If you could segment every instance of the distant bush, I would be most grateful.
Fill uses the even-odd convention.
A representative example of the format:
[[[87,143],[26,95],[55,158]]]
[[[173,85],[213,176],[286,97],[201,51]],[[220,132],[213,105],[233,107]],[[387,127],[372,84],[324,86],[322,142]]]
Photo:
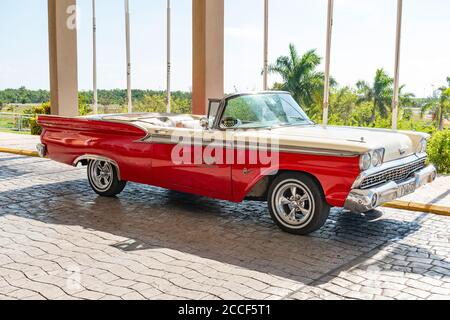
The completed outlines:
[[[30,126],[31,134],[34,135],[41,135],[42,131],[42,127],[37,123],[37,119],[38,118],[34,117],[30,119]]]
[[[166,100],[166,96],[161,94],[149,94],[142,97],[140,101],[134,105],[134,112],[164,113],[165,113],[167,109]],[[171,112],[177,114],[188,114],[192,113],[191,100],[187,98],[173,96],[171,102]]]
[[[444,130],[434,134],[431,139],[429,143],[428,150],[429,158],[430,162],[434,164],[438,170],[439,173],[444,174],[450,174],[450,130]]]
[[[42,133],[42,129],[37,122],[37,115],[44,114],[50,114],[51,112],[51,103],[47,102],[28,110],[24,111],[25,114],[29,114],[34,116],[34,117],[30,119],[30,126],[31,134],[34,135],[39,135]]]
[[[432,123],[421,120],[407,120],[401,119],[398,123],[398,129],[400,130],[404,130],[422,132],[432,135],[438,131],[436,127]]]
[[[80,93],[78,95],[78,107],[79,115],[82,116],[86,116],[90,114],[93,111],[92,108],[89,104],[89,102],[88,98]]]

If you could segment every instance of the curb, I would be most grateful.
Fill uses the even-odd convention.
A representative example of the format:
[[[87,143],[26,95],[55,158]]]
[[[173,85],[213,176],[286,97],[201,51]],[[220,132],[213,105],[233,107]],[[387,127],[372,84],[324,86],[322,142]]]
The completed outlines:
[[[399,209],[404,210],[418,212],[423,212],[437,215],[446,216],[450,216],[450,207],[428,204],[419,203],[404,201],[393,201],[382,206],[389,208]]]
[[[5,148],[0,147],[0,153],[7,153],[12,154],[25,156],[32,157],[39,157],[39,156],[38,152],[27,150],[21,150]]]
[[[421,212],[444,216],[450,216],[450,207],[428,204],[419,203],[404,201],[392,201],[392,202],[384,204],[383,207],[404,210],[408,211]],[[0,147],[0,153],[6,153],[25,156],[32,157],[39,157],[38,152],[26,150],[20,150],[5,148]]]

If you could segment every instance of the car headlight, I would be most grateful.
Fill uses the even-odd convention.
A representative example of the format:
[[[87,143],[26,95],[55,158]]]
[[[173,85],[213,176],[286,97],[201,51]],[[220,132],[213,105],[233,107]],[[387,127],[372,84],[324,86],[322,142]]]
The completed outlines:
[[[363,171],[367,170],[371,167],[372,163],[372,157],[370,153],[365,153],[367,154],[362,155],[360,159],[360,169]]]
[[[385,150],[383,149],[378,149],[380,150],[375,150],[372,155],[372,166],[375,167],[381,166],[383,163],[384,154]]]
[[[422,139],[419,144],[417,148],[417,153],[419,154],[426,153],[427,151],[427,141],[426,139]]]
[[[367,169],[378,167],[382,165],[384,160],[385,149],[378,149],[373,151],[366,153],[360,157],[360,169],[363,171],[369,170]]]

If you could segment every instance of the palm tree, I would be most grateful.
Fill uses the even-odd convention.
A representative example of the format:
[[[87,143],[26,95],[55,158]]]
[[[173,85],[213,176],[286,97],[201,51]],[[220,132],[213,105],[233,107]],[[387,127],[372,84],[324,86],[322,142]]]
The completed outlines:
[[[444,128],[444,121],[448,116],[450,108],[450,77],[447,77],[447,85],[440,88],[435,92],[433,97],[428,98],[425,104],[423,105],[421,110],[422,116],[428,111],[431,111],[433,115],[433,119],[436,120],[437,126],[441,132]]]
[[[291,92],[293,96],[306,110],[311,117],[317,116],[321,111],[320,101],[323,97],[324,73],[316,71],[321,62],[321,57],[318,56],[315,50],[308,51],[302,56],[299,55],[294,44],[289,44],[289,56],[282,56],[277,59],[276,63],[269,66],[269,72],[278,74],[283,78],[283,83],[274,85],[277,89]],[[336,82],[332,81],[333,86]]]
[[[388,113],[393,94],[393,79],[382,69],[377,69],[373,84],[369,84],[368,82],[364,81],[357,81],[357,87],[359,95],[358,102],[373,102],[371,123],[375,123],[377,111],[384,118],[388,117]]]
[[[448,117],[448,115],[450,107],[450,77],[447,77],[447,86],[442,86],[444,87],[439,88],[440,93],[439,106],[439,115],[438,119],[439,123],[439,130],[443,131],[444,127],[444,119]]]
[[[399,89],[399,106],[400,110],[402,108],[410,107],[408,108],[417,107],[417,105],[416,96],[412,93],[408,92],[404,92],[405,86],[406,85],[402,85]]]

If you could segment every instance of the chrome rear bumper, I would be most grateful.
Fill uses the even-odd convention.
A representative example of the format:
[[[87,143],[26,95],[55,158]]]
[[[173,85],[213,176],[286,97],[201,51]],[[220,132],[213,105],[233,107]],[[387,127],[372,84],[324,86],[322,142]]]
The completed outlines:
[[[369,189],[355,189],[350,192],[345,204],[345,209],[357,213],[362,213],[370,211],[383,204],[394,200],[415,192],[419,188],[435,180],[437,176],[436,168],[432,165],[431,165],[417,172],[409,179],[401,183],[391,182]]]
[[[47,149],[46,145],[39,143],[41,144],[37,144],[36,148],[40,157],[43,158],[45,158],[47,154]]]

